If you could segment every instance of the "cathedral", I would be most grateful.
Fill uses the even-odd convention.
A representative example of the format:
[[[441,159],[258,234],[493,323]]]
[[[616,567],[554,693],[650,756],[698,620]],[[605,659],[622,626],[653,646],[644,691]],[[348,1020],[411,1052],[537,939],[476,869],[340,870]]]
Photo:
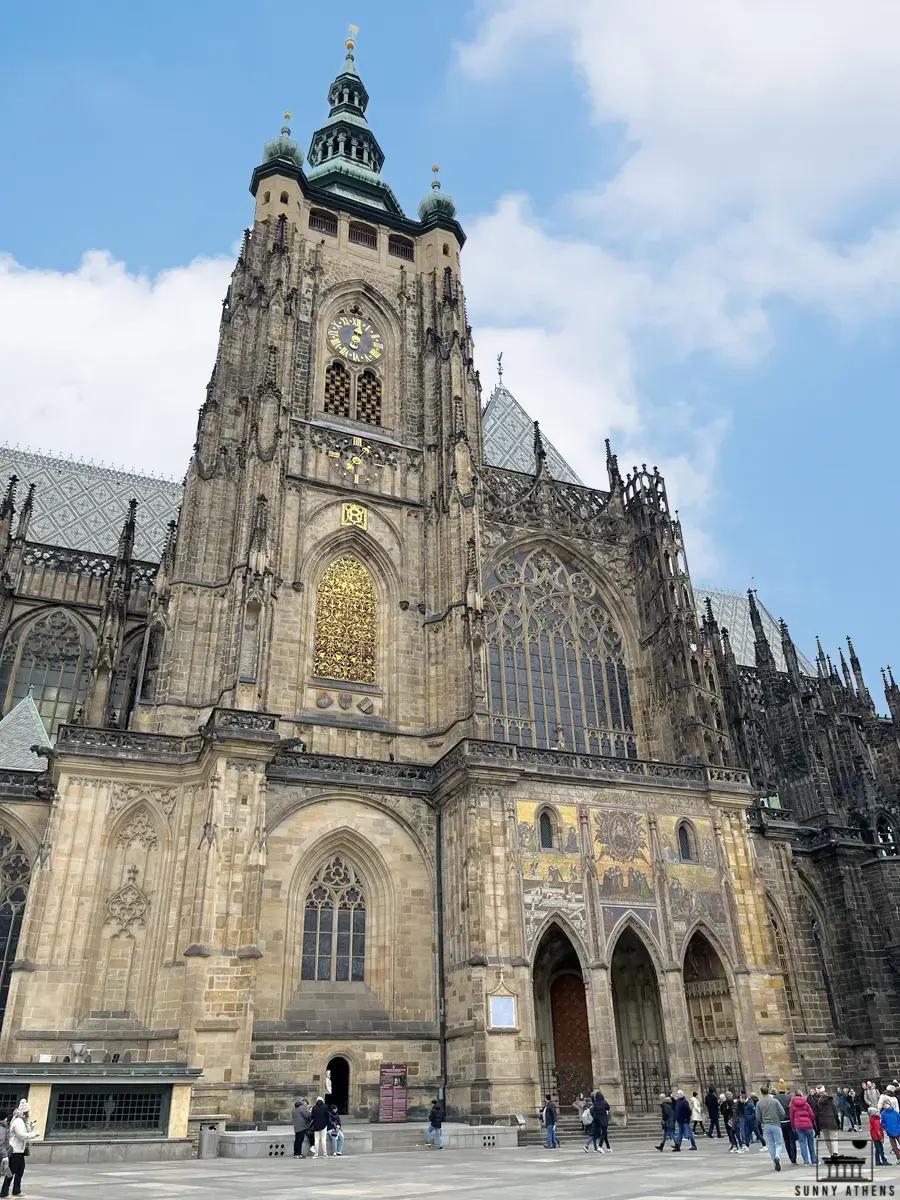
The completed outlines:
[[[387,183],[351,41],[305,158],[286,124],[252,173],[253,213],[223,301],[219,341],[183,485],[3,447],[0,532],[0,1060],[57,1062],[79,1045],[94,1055],[200,1068],[193,1108],[243,1121],[285,1119],[297,1094],[329,1090],[342,1112],[377,1120],[382,1081],[403,1077],[414,1117],[439,1093],[458,1118],[505,1123],[552,1091],[562,1103],[601,1085],[617,1114],[654,1111],[660,1089],[756,1086],[769,1079],[829,1084],[897,1072],[900,1023],[900,687],[885,677],[891,719],[879,714],[854,653],[808,661],[756,597],[693,590],[681,527],[659,472],[644,465],[624,473],[608,444],[606,490],[585,487],[500,381],[484,403],[462,287],[463,230],[437,176],[412,219]]]

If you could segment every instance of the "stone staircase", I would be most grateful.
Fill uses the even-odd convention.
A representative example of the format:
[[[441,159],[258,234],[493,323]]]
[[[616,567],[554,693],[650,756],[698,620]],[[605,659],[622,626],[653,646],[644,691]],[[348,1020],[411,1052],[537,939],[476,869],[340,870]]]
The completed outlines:
[[[624,1141],[632,1145],[641,1142],[650,1145],[660,1139],[660,1120],[654,1113],[646,1114],[614,1114],[609,1127],[609,1140],[613,1149]],[[557,1136],[561,1145],[583,1145],[588,1135],[575,1113],[561,1113],[557,1127]],[[519,1146],[539,1146],[544,1143],[546,1135],[540,1124],[539,1117],[535,1115],[519,1133]]]

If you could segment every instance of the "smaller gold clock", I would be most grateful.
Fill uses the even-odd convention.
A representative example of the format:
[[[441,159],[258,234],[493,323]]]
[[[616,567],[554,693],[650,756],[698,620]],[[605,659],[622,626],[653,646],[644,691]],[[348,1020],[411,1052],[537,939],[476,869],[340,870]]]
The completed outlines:
[[[335,353],[350,363],[365,364],[376,362],[384,356],[384,346],[382,335],[372,323],[364,318],[340,313],[329,324],[326,331],[328,345]]]

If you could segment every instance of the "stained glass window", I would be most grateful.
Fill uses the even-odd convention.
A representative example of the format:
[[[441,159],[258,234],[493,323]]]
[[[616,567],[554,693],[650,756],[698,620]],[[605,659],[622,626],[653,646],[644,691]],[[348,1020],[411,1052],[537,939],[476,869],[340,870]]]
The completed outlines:
[[[377,595],[371,576],[365,566],[355,557],[348,555],[335,560],[324,573],[317,592],[314,661],[314,675],[325,678],[370,684],[375,684]]]
[[[487,579],[485,606],[489,653],[489,694],[494,738],[527,746],[546,747],[633,758],[638,757],[623,643],[592,580],[585,573],[544,548],[505,558]]]
[[[336,856],[319,870],[307,895],[302,939],[301,980],[349,982],[364,980],[366,916],[365,902],[361,883],[352,865],[343,856]]]
[[[63,609],[54,609],[29,625],[19,626],[7,643],[0,658],[0,699],[6,712],[31,692],[49,734],[53,737],[59,724],[71,721],[85,698],[90,672],[88,639],[75,619]]]

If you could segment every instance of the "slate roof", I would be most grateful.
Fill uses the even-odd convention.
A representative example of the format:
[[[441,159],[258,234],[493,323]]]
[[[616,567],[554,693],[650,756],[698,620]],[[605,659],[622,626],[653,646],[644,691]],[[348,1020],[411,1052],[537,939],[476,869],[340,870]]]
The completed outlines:
[[[485,408],[483,418],[484,454],[489,465],[526,473],[533,473],[535,469],[533,423],[530,417],[505,386],[498,385],[493,390]],[[547,467],[552,478],[581,486],[581,480],[549,441],[543,437]]]
[[[0,722],[0,769],[9,770],[42,772],[46,766],[44,760],[32,752],[31,747],[36,744],[50,746],[51,742],[35,702],[29,692]]]
[[[30,483],[36,484],[33,515],[28,534],[28,541],[103,554],[115,554],[130,499],[135,498],[138,502],[134,556],[139,561],[159,561],[164,543],[168,521],[176,517],[182,496],[182,484],[160,478],[124,472],[87,463],[30,453],[14,447],[0,446],[0,491],[4,490],[10,474],[18,476],[17,509],[22,507]]]

